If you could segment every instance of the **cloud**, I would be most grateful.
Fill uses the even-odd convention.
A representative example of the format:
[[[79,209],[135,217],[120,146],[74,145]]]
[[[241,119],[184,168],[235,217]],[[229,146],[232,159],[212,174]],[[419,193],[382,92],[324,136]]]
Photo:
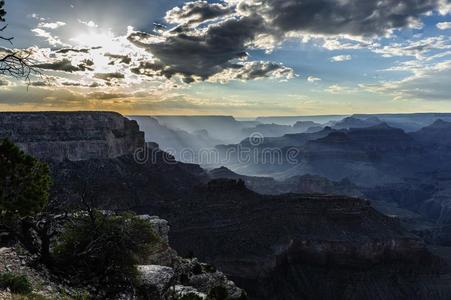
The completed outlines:
[[[90,66],[92,66],[93,62],[89,60],[87,60],[75,66],[72,64],[71,60],[65,58],[65,59],[60,60],[48,63],[39,64],[33,65],[37,68],[52,70],[57,71],[69,72],[69,73],[82,71],[91,70]]]
[[[340,55],[336,56],[332,57],[331,56],[330,61],[335,62],[339,62],[348,61],[352,60],[352,56],[350,55]]]
[[[175,74],[176,76],[177,72],[169,67],[167,67],[160,63],[154,62],[140,62],[139,66],[135,67],[131,69],[131,72],[138,75],[142,75],[150,77],[164,77],[168,79],[171,79]]]
[[[96,78],[101,79],[107,81],[109,81],[115,79],[124,79],[125,77],[125,75],[121,73],[115,72],[113,73],[97,73],[93,76]]]
[[[322,79],[317,77],[312,76],[308,76],[307,79],[308,82],[313,83],[319,81],[323,80]]]
[[[45,30],[41,28],[35,28],[31,30],[35,35],[36,36],[41,37],[46,39],[48,43],[52,46],[69,46],[60,40],[58,36],[53,36],[52,34]]]
[[[94,92],[93,93],[89,93],[86,97],[90,99],[103,100],[113,99],[124,98],[128,98],[132,96],[129,94],[121,93],[117,93],[99,92]]]
[[[413,69],[414,74],[404,79],[396,81],[388,81],[375,84],[371,84],[361,85],[362,88],[371,92],[391,95],[396,100],[411,100],[415,99],[424,100],[428,100],[451,101],[451,86],[449,83],[449,78],[451,78],[451,61],[445,61],[429,66],[419,66]]]
[[[11,85],[9,84],[11,83],[7,80],[2,78],[0,78],[0,87],[3,87]]]
[[[266,78],[289,79],[293,78],[295,75],[293,70],[278,63],[261,61],[256,61],[252,62],[247,62],[235,65],[235,66],[227,69],[222,72],[217,74],[209,79],[209,81],[214,82],[227,82],[231,80],[241,80],[243,81],[261,79]]]
[[[301,31],[309,33],[326,34],[330,35],[347,34],[358,36],[386,35],[395,29],[405,27],[417,27],[420,15],[439,9],[441,0],[396,0],[374,1],[349,0],[341,1],[315,0],[229,0],[237,5],[239,11],[243,14],[247,15],[256,13],[269,20],[272,26],[282,32]]]
[[[440,22],[436,24],[436,27],[441,30],[446,30],[451,29],[451,22]]]
[[[74,48],[62,48],[64,49],[60,49],[56,50],[56,53],[60,53],[65,54],[70,52],[81,53],[89,53],[89,50],[91,49],[84,48],[80,49]]]
[[[64,22],[58,21],[56,22],[41,22],[38,24],[38,28],[42,28],[51,29],[53,30],[61,27],[66,25],[66,23]]]
[[[168,23],[175,24],[182,24],[186,23],[188,24],[199,23],[232,14],[233,13],[233,9],[225,3],[211,3],[211,4],[206,1],[196,1],[194,2],[189,2],[183,5],[183,7],[176,7],[170,10],[166,14],[165,19]]]
[[[83,21],[79,19],[78,21],[79,23],[87,26],[91,28],[98,28],[98,25],[93,21],[92,20],[88,21]]]
[[[180,82],[187,84],[203,81],[224,83],[233,80],[256,80],[264,78],[289,79],[296,76],[291,67],[269,61],[253,61],[248,52],[255,49],[272,50],[288,39],[298,39],[304,42],[310,41],[330,50],[367,48],[384,56],[406,56],[425,57],[435,55],[432,50],[447,49],[448,42],[444,36],[422,41],[393,44],[382,47],[378,38],[386,36],[403,27],[418,28],[421,24],[419,17],[434,10],[444,12],[443,0],[387,0],[381,1],[335,0],[228,0],[212,3],[205,1],[188,2],[166,12],[165,23],[152,32],[136,32],[130,27],[126,36],[116,36],[110,31],[108,35],[103,34],[101,29],[85,29],[95,33],[84,48],[76,48],[66,44],[45,29],[54,29],[65,25],[39,20],[43,25],[33,30],[35,34],[48,40],[51,45],[65,47],[61,49],[47,49],[44,62],[37,66],[51,70],[68,72],[65,78],[56,80],[57,87],[70,86],[77,90],[90,86],[125,86],[153,84],[159,88],[172,88]],[[333,85],[327,91],[333,93],[349,93],[354,89]],[[352,59],[351,55],[332,56],[331,61],[338,62]],[[99,27],[94,21],[77,20],[81,24],[93,28]],[[80,40],[72,39],[67,41],[83,46],[84,35]],[[310,75],[306,81],[313,83],[322,79]],[[98,42],[101,47],[91,48],[91,40]],[[102,94],[92,94],[93,98],[108,97]]]
[[[134,32],[127,38],[135,45],[143,48],[150,52],[156,59],[155,64],[164,66],[164,68],[172,73],[180,74],[185,77],[197,76],[204,80],[228,68],[233,66],[232,60],[237,60],[246,56],[246,52],[247,44],[251,43],[256,37],[256,33],[264,29],[264,21],[259,17],[245,17],[238,19],[232,18],[210,25],[204,30],[193,30],[190,35],[186,33],[180,34],[169,34],[163,38],[151,34],[140,32]]]
[[[269,50],[287,38],[302,37],[306,35],[319,36],[328,41],[327,47],[355,49],[367,46],[365,39],[376,36],[388,35],[396,29],[405,27],[418,28],[420,23],[419,16],[439,9],[441,0],[396,0],[374,1],[346,0],[333,1],[325,0],[230,0],[213,4],[206,1],[190,2],[170,10],[166,14],[165,21],[176,26],[167,30],[162,27],[155,33],[133,32],[127,37],[131,43],[146,50],[154,56],[151,61],[142,61],[139,66],[133,68],[132,73],[146,76],[171,78],[178,74],[186,83],[213,78],[238,78],[254,79],[252,70],[241,74],[237,67],[237,61],[247,58],[247,50],[257,48]],[[352,59],[350,55],[335,56],[332,61],[343,61]],[[345,38],[351,42],[341,43],[341,38]]]
[[[335,84],[326,88],[325,91],[331,94],[348,94],[355,93],[357,90],[354,88],[349,87],[336,84]]]
[[[402,43],[394,43],[381,47],[373,48],[372,51],[376,53],[380,54],[385,57],[407,56],[411,56],[415,57],[420,60],[431,58],[430,51],[444,50],[451,49],[451,45],[449,37],[439,36],[434,36],[423,39],[415,41],[410,40],[406,42]]]
[[[50,86],[52,85],[48,82],[42,81],[34,81],[30,83],[30,85],[36,87],[41,87]]]
[[[126,65],[130,64],[132,60],[130,56],[124,55],[114,54],[106,53],[105,56],[110,58],[111,60],[110,64],[113,65],[118,62]]]

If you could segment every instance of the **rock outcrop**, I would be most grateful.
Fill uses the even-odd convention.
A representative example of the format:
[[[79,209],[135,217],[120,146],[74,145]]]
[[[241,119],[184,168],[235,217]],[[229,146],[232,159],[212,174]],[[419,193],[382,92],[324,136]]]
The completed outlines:
[[[358,187],[353,184],[348,180],[345,179],[338,182],[331,181],[324,177],[311,175],[295,176],[282,181],[277,181],[270,177],[260,177],[240,175],[224,167],[214,169],[207,171],[211,179],[240,179],[244,181],[246,187],[258,193],[268,195],[273,195],[290,193],[307,194],[319,194],[338,195],[356,197],[362,197],[363,193],[359,191]]]
[[[245,292],[218,270],[214,266],[199,262],[197,258],[183,258],[177,255],[176,251],[169,246],[168,241],[169,226],[167,221],[155,216],[142,215],[141,218],[149,222],[152,226],[162,242],[162,247],[165,251],[156,250],[157,253],[153,255],[147,260],[147,264],[138,265],[139,279],[139,284],[138,293],[145,299],[179,299],[186,295],[197,296],[195,299],[204,299],[216,289],[222,289],[227,295],[227,299],[232,300],[244,299],[247,297]]]
[[[26,152],[40,159],[48,161],[61,161],[65,160],[76,161],[91,159],[112,158],[132,153],[137,149],[144,146],[144,133],[140,132],[137,123],[129,120],[117,113],[109,112],[44,112],[28,113],[1,112],[0,117],[0,139],[8,138]]]
[[[135,293],[126,292],[113,299],[125,299],[180,300],[184,296],[197,296],[189,299],[204,300],[216,289],[222,289],[227,295],[227,299],[232,300],[248,299],[245,291],[238,287],[221,272],[211,265],[199,262],[197,258],[181,258],[169,245],[168,240],[169,226],[167,221],[156,216],[143,215],[138,216],[151,224],[160,241],[159,245],[155,245],[154,254],[137,266],[138,280],[135,284]],[[37,257],[30,254],[17,244],[14,248],[0,248],[0,274],[8,273],[25,276],[30,283],[32,291],[30,298],[39,297],[45,299],[89,299],[98,292],[92,287],[75,288],[70,286],[38,262]],[[3,291],[0,285],[0,299],[15,299],[20,296],[14,296],[7,290]]]

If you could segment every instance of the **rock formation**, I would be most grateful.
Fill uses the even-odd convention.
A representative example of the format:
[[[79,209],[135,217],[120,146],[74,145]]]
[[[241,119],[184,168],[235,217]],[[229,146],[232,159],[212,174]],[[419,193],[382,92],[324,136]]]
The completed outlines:
[[[69,160],[74,161],[104,158],[112,158],[133,153],[136,149],[144,146],[144,133],[140,132],[137,123],[129,120],[117,113],[109,112],[52,112],[18,113],[1,112],[0,117],[0,139],[7,138],[14,142],[26,152],[43,160],[52,161],[58,161]]]
[[[451,298],[450,271],[443,261],[430,253],[420,239],[403,228],[397,218],[388,217],[373,209],[369,201],[342,196],[306,195],[288,194],[273,196],[260,195],[248,189],[242,180],[216,180],[209,182],[208,174],[197,165],[185,164],[176,161],[153,145],[150,149],[149,160],[137,161],[129,151],[120,157],[117,150],[114,155],[100,155],[92,157],[84,152],[86,147],[77,148],[81,151],[74,160],[66,151],[60,151],[62,159],[52,162],[51,167],[54,179],[53,200],[75,202],[87,188],[99,208],[115,210],[133,210],[140,214],[159,215],[171,224],[170,244],[182,255],[196,257],[219,268],[239,285],[247,290],[251,299],[288,299],[447,299]],[[311,167],[321,167],[324,171],[339,166],[327,164],[334,161],[356,163],[360,176],[368,170],[363,162],[386,162],[385,168],[379,168],[380,176],[398,160],[409,156],[411,139],[398,131],[404,137],[395,141],[388,135],[394,130],[383,126],[367,131],[345,131],[344,136],[352,141],[343,146],[343,135],[316,142],[306,135],[286,137],[281,141],[296,140],[306,149],[302,154]],[[209,266],[189,261],[180,264],[182,269],[189,269],[190,278],[179,277],[173,290],[177,292],[204,294],[211,278],[204,273],[212,272],[214,278],[224,278]],[[176,265],[171,265],[173,252],[168,248],[162,248],[159,255],[142,264],[162,267],[142,268],[150,282],[157,276],[168,278],[178,275]],[[394,141],[389,145],[382,145],[384,149],[397,154],[390,159],[367,155],[377,141]],[[32,136],[28,123],[12,122],[14,127],[10,128],[9,137]],[[41,145],[65,144],[64,134],[60,135],[41,134]],[[119,117],[123,130],[129,133],[121,140],[134,141],[139,132],[134,122],[130,123],[135,129],[128,131],[123,117]],[[165,222],[147,216],[157,230],[165,235]],[[67,115],[63,124],[70,124],[83,117],[85,113]],[[42,158],[48,158],[47,152],[24,148]],[[326,137],[336,132],[329,127],[324,135],[318,134],[316,140]],[[80,143],[91,145],[84,138]],[[326,159],[324,165],[319,164],[320,159]],[[79,136],[93,131],[82,131]],[[157,286],[153,291],[162,292]],[[100,132],[114,132],[106,129]]]
[[[139,280],[136,284],[136,295],[123,294],[116,299],[128,299],[177,300],[186,295],[197,296],[199,300],[204,299],[213,289],[218,288],[224,289],[230,300],[246,299],[246,293],[238,287],[221,272],[211,265],[199,262],[196,258],[185,259],[177,255],[176,251],[171,248],[168,240],[169,226],[167,221],[155,216],[143,215],[139,217],[150,223],[160,240],[159,247],[155,249],[156,253],[152,255],[137,268]],[[30,281],[34,296],[40,296],[46,299],[76,299],[88,297],[89,292],[95,292],[89,288],[74,288],[63,283],[43,266],[38,263],[36,259],[18,245],[13,248],[0,248],[0,273],[8,272],[17,275],[23,275]],[[0,299],[17,299],[10,294],[0,290]]]

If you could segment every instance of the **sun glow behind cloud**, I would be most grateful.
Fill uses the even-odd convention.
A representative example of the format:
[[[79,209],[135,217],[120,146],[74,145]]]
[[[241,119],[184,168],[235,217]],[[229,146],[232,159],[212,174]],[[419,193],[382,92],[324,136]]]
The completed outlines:
[[[325,10],[317,12],[324,22],[313,22],[309,15],[294,18],[306,10],[305,4],[313,0],[291,0],[292,9],[288,11],[275,0],[265,0],[264,10],[257,0],[232,0],[216,3],[197,1],[157,13],[160,18],[150,17],[145,26],[135,24],[139,31],[127,26],[142,9],[137,4],[145,0],[130,0],[119,15],[109,14],[107,10],[122,4],[103,5],[106,14],[93,15],[85,9],[70,15],[59,15],[56,11],[46,16],[44,12],[30,13],[31,32],[37,40],[49,44],[33,48],[35,58],[45,67],[46,80],[37,79],[30,88],[30,95],[39,89],[39,95],[52,94],[41,98],[54,101],[55,107],[66,98],[81,108],[98,108],[102,106],[123,111],[163,109],[165,103],[169,113],[183,112],[250,114],[261,112],[283,114],[325,112],[329,107],[331,113],[371,108],[381,104],[381,110],[411,110],[409,103],[427,100],[422,81],[437,78],[434,101],[449,100],[448,86],[441,82],[448,69],[439,72],[436,67],[450,59],[451,41],[446,26],[450,20],[447,11],[434,9],[432,0],[419,0],[430,13],[418,15],[415,9],[403,6],[406,15],[414,14],[405,20],[400,14],[393,14],[389,6],[379,14],[369,14],[376,9],[372,3],[353,0],[343,2],[341,9],[357,6],[360,13],[348,18],[352,24],[345,26]],[[18,91],[21,84],[17,82],[0,86],[2,90],[15,90],[23,95],[18,99],[29,99]],[[354,19],[366,14],[373,16],[370,26],[364,26]],[[416,109],[440,110],[444,105],[422,104],[415,103]],[[394,93],[393,86],[405,89],[403,93]],[[10,101],[4,92],[0,103]],[[320,5],[334,6],[334,0]],[[419,69],[429,69],[429,73],[416,72]],[[394,30],[390,24],[402,24]],[[120,20],[123,24],[119,25],[110,20]],[[91,1],[100,5],[100,0]]]

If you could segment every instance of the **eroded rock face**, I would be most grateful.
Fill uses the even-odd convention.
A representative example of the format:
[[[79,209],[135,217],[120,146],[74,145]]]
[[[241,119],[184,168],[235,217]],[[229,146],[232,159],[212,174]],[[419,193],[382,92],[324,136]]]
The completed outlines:
[[[149,264],[142,264],[137,267],[139,276],[138,283],[138,294],[144,299],[181,299],[185,296],[195,297],[190,299],[206,299],[213,289],[223,289],[227,295],[227,299],[231,300],[244,299],[246,293],[240,288],[236,286],[234,282],[228,279],[226,275],[218,270],[213,266],[200,262],[195,258],[183,258],[177,255],[176,251],[169,246],[168,241],[169,226],[167,221],[156,216],[141,215],[140,218],[149,222],[152,226],[155,232],[161,238],[163,252],[159,249],[155,249],[157,253],[148,258]]]
[[[144,146],[144,133],[139,131],[139,127],[135,121],[131,121],[117,113],[109,112],[34,112],[16,113],[2,112],[0,116],[0,139],[8,138],[26,152],[42,160],[51,161],[61,161],[65,160],[76,161],[91,159],[112,158],[132,153],[138,148]]]
[[[198,195],[192,207],[184,209],[183,214],[170,218],[174,224],[171,237],[174,247],[182,254],[190,252],[201,259],[217,266],[248,292],[251,299],[378,299],[378,294],[384,295],[383,299],[394,299],[402,296],[405,290],[409,291],[407,299],[446,299],[451,293],[447,271],[443,262],[428,251],[422,241],[402,228],[398,220],[383,215],[374,210],[368,201],[348,197],[315,195],[299,195],[261,196],[246,189],[242,183],[222,180],[211,183],[206,187],[198,189]]]
[[[154,291],[160,295],[164,293],[170,286],[171,282],[174,278],[175,274],[174,270],[172,268],[158,265],[142,265],[138,267],[138,271],[140,275],[140,284],[150,288],[151,286],[154,290]]]

